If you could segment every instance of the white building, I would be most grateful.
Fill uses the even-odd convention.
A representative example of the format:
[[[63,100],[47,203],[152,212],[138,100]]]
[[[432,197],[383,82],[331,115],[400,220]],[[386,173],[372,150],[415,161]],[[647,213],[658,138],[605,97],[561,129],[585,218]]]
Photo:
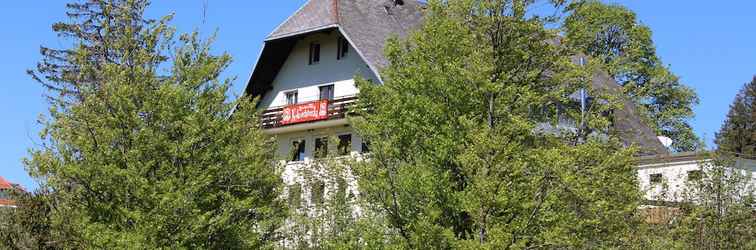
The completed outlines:
[[[641,157],[639,166],[637,167],[638,179],[641,190],[645,192],[645,199],[652,203],[657,203],[680,202],[689,201],[687,195],[692,194],[690,188],[692,188],[691,182],[702,178],[710,170],[713,165],[712,160],[706,154],[694,153],[681,153],[677,154],[656,155]],[[756,161],[744,159],[736,159],[733,166],[726,169],[737,173],[744,178],[743,183],[746,187],[742,192],[753,192],[756,185]]]
[[[310,0],[269,35],[245,90],[247,95],[260,97],[259,109],[263,110],[263,127],[266,133],[277,138],[279,158],[287,162],[284,172],[284,180],[289,187],[289,192],[311,198],[303,200],[308,203],[332,189],[325,187],[325,183],[316,185],[301,185],[308,177],[299,173],[310,170],[321,177],[328,174],[311,167],[314,160],[319,157],[315,150],[329,148],[343,155],[358,154],[368,149],[361,137],[354,132],[345,116],[347,110],[355,101],[359,91],[355,85],[355,76],[359,76],[376,84],[382,84],[380,70],[388,65],[384,50],[386,40],[393,36],[404,37],[422,23],[423,3],[413,0]],[[631,102],[626,101],[624,107],[614,111],[615,128],[627,145],[639,145],[645,155],[668,153],[651,129],[643,124]],[[621,87],[604,72],[596,72],[592,80],[594,88],[621,94]],[[356,189],[352,186],[349,191],[356,194]]]
[[[359,135],[355,134],[345,116],[349,107],[355,103],[358,91],[354,81],[357,76],[378,84],[382,82],[379,71],[388,64],[383,54],[384,43],[391,36],[403,37],[421,22],[422,5],[415,1],[347,0],[311,0],[274,30],[265,41],[265,45],[251,76],[245,94],[260,97],[259,109],[263,110],[263,126],[265,133],[276,137],[278,142],[278,155],[286,163],[283,176],[290,193],[309,197],[301,200],[309,205],[320,196],[339,188],[337,182],[308,184],[307,178],[315,177],[324,179],[329,174],[312,166],[323,150],[336,150],[339,155],[355,155],[367,150],[367,146]],[[356,189],[351,185],[349,192],[356,194]],[[309,175],[301,173],[309,170]],[[346,183],[355,183],[350,179]]]

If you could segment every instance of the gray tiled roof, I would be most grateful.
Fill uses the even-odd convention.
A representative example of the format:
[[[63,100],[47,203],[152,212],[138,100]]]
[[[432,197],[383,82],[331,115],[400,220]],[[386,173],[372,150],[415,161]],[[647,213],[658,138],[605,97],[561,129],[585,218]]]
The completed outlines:
[[[654,131],[643,122],[633,102],[624,97],[622,108],[614,110],[614,128],[625,145],[632,145],[639,146],[641,151],[639,155],[644,155],[665,154],[669,152],[661,143]],[[609,93],[624,93],[620,85],[604,71],[598,71],[594,73],[592,84],[594,88],[600,91],[605,91]]]
[[[340,24],[345,35],[361,53],[369,65],[376,71],[387,66],[388,62],[384,54],[385,41],[392,36],[405,37],[412,30],[418,27],[422,21],[422,5],[416,1],[403,1],[404,5],[394,5],[394,1],[388,0],[345,0],[340,2],[339,6],[340,14]]]
[[[269,35],[268,40],[289,36],[295,34],[319,29],[330,25],[334,25],[338,23],[338,13],[336,10],[339,0],[310,0],[296,12],[280,25]]]
[[[259,97],[272,88],[271,84],[299,37],[308,33],[320,31],[337,30],[346,37],[380,80],[380,70],[388,65],[384,50],[386,40],[392,36],[403,37],[422,23],[423,3],[415,0],[406,0],[400,5],[395,4],[395,0],[309,0],[306,4],[272,32],[266,40],[264,47],[247,85],[246,94]],[[661,144],[652,130],[641,121],[632,102],[625,101],[624,109],[615,111],[615,122],[617,130],[626,144],[640,146],[644,155],[668,152]],[[594,87],[621,94],[621,87],[604,72],[596,72],[593,81]]]

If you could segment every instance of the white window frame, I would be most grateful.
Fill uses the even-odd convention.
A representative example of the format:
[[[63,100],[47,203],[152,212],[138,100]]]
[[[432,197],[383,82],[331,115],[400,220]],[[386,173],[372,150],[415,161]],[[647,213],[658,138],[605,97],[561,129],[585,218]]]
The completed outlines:
[[[291,157],[291,155],[287,155],[287,162],[302,162],[306,161],[307,157],[307,142],[308,140],[304,137],[295,137],[297,138],[292,138],[290,139],[287,147],[289,153],[292,152],[292,149],[294,142],[299,141],[304,141],[304,149],[302,153],[301,160],[293,160],[288,157]]]
[[[322,90],[327,87],[330,87],[330,95],[328,99],[326,100],[334,100],[335,98],[335,84],[325,84],[323,85],[319,85],[318,88],[318,96],[319,100],[324,100]]]
[[[308,65],[314,65],[319,64],[322,58],[321,56],[322,48],[322,44],[317,41],[313,41],[309,43],[309,54]]]
[[[338,140],[336,143],[336,148],[337,152],[335,153],[339,154],[339,145],[341,141],[340,138],[340,136],[346,135],[350,135],[350,147],[347,153],[348,154],[342,155],[339,156],[351,156],[352,152],[354,152],[355,138],[355,134],[352,132],[342,132],[340,133],[336,133],[335,136]]]
[[[286,105],[293,105],[298,104],[298,90],[292,90],[288,91],[285,91],[284,94],[285,101]],[[293,95],[293,103],[292,100],[290,98],[290,95]]]

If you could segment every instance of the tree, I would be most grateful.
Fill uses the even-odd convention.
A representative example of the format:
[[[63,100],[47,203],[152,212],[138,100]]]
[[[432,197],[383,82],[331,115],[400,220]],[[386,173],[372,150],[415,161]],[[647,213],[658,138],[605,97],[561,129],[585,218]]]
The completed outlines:
[[[558,44],[556,32],[543,28],[550,17],[540,17],[526,11],[533,1],[429,1],[424,26],[405,41],[393,40],[386,48],[390,64],[383,74],[385,82],[380,86],[359,80],[361,116],[352,118],[356,131],[370,142],[371,152],[369,160],[355,166],[361,193],[380,220],[374,224],[387,226],[382,241],[394,245],[387,247],[443,249],[453,248],[488,249],[529,248],[593,248],[621,246],[626,232],[635,225],[633,217],[639,197],[632,165],[633,150],[623,148],[611,131],[606,113],[616,105],[617,97],[592,89],[588,80],[598,68],[590,61],[583,67],[575,63],[575,53]],[[586,110],[570,96],[582,89],[596,98]]]
[[[54,30],[74,43],[74,47],[61,50],[42,49],[43,59],[34,75],[47,87],[50,100],[49,116],[41,121],[44,126],[41,136],[44,145],[33,149],[25,163],[31,175],[43,180],[42,187],[54,194],[49,219],[54,227],[64,223],[73,239],[67,239],[65,247],[103,248],[270,248],[277,239],[277,230],[287,212],[279,197],[282,187],[269,138],[262,134],[253,101],[243,98],[234,102],[226,101],[231,79],[218,79],[232,58],[226,54],[214,55],[210,53],[212,41],[202,41],[195,32],[175,38],[173,29],[169,26],[170,16],[157,20],[147,19],[144,14],[150,3],[145,0],[95,0],[68,5],[71,23],[54,25]]]
[[[748,158],[756,157],[756,109],[754,108],[756,95],[756,75],[749,84],[748,82],[740,91],[731,105],[725,121],[720,130],[716,135],[716,143],[720,152],[726,154]]]
[[[596,0],[586,0],[572,2],[565,10],[569,14],[564,21],[565,43],[570,46],[604,63],[607,71],[623,87],[625,91],[638,105],[646,123],[659,134],[673,139],[673,149],[679,152],[696,150],[701,148],[700,140],[693,131],[689,121],[694,116],[693,107],[699,102],[695,91],[679,82],[679,78],[657,57],[650,28],[640,23],[632,11],[622,6],[602,3]]]

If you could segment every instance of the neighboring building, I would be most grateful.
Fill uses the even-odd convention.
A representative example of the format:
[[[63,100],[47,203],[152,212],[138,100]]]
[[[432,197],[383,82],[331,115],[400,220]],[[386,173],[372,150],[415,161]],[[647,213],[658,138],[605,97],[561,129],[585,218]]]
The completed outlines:
[[[645,199],[651,203],[669,203],[682,202],[687,200],[686,194],[690,194],[688,188],[690,187],[689,183],[703,177],[712,162],[711,158],[705,154],[691,152],[683,153],[640,157],[640,166],[637,167],[639,183],[641,190],[645,192]],[[727,169],[739,172],[740,175],[750,179],[748,183],[756,188],[756,160],[740,159],[735,159],[734,166]]]
[[[637,173],[640,189],[644,194],[645,202],[641,208],[646,222],[654,224],[666,224],[681,212],[680,207],[681,203],[696,202],[697,196],[693,182],[706,177],[707,171],[711,170],[714,163],[708,154],[702,153],[689,152],[685,153],[667,154],[640,157]],[[756,192],[756,160],[742,159],[734,160],[734,166],[726,168],[728,174],[737,173],[744,178],[740,189],[741,195]]]
[[[385,68],[389,63],[383,52],[386,40],[392,36],[405,37],[422,23],[423,3],[412,0],[310,0],[269,35],[251,75],[245,91],[247,95],[261,98],[257,108],[262,109],[262,125],[265,133],[276,137],[278,142],[277,151],[280,158],[286,161],[283,177],[290,193],[316,199],[328,192],[323,183],[315,185],[301,185],[308,179],[300,172],[310,169],[314,160],[320,157],[319,149],[335,148],[342,155],[357,155],[369,149],[359,135],[355,133],[346,118],[346,112],[355,102],[359,91],[355,84],[355,76],[359,76],[376,84],[382,84],[381,69]],[[642,154],[647,155],[668,153],[651,129],[643,124],[631,102],[626,100],[624,107],[614,111],[615,128],[625,143],[640,146]],[[604,72],[597,72],[591,81],[595,88],[614,93],[622,93],[621,87]],[[315,171],[314,175],[322,177],[328,173]],[[349,191],[355,193],[356,189],[351,185]],[[330,141],[326,138],[336,138],[338,141]],[[299,202],[299,197],[293,197]]]
[[[11,183],[7,181],[0,175],[0,208],[7,207],[11,207],[15,208],[16,204],[12,197],[13,193],[18,192],[23,190],[19,185]]]

